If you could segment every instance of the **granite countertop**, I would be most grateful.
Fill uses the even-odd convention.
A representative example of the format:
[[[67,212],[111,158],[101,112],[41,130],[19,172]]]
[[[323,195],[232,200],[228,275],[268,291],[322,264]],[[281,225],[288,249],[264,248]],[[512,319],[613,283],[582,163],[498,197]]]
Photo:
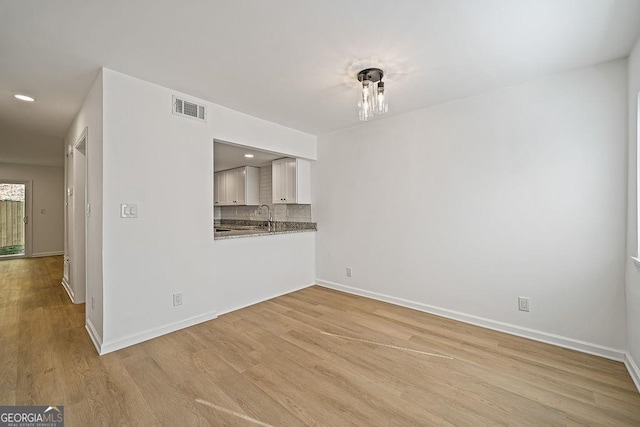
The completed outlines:
[[[266,221],[231,220],[214,221],[214,240],[232,239],[236,238],[255,237],[280,234],[285,234],[305,232],[314,232],[318,229],[316,223],[300,222],[273,222],[271,231],[266,228]],[[217,231],[222,228],[226,231]]]

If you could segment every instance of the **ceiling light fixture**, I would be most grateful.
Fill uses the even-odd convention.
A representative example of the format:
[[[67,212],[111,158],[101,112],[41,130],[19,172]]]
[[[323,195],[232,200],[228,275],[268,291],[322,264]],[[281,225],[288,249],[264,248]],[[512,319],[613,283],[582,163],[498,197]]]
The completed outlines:
[[[252,158],[255,156],[252,154],[244,154],[244,157],[247,158]]]
[[[19,94],[15,94],[14,97],[20,100],[30,102],[32,102],[36,100],[32,97],[25,95]]]
[[[357,75],[358,80],[362,83],[358,105],[359,109],[359,120],[364,121],[371,120],[375,114],[385,114],[388,110],[388,104],[385,95],[385,88],[382,80],[384,73],[381,69],[375,68],[368,68],[359,72]]]

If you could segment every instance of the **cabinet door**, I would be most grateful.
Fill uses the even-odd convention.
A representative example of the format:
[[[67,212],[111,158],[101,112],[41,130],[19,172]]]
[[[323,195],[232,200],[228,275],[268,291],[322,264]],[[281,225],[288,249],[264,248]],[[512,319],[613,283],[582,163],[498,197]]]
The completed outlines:
[[[230,170],[225,172],[225,180],[226,202],[227,205],[235,205],[236,203],[237,195],[236,176],[235,170]]]
[[[272,202],[275,204],[282,204],[286,203],[286,164],[285,159],[281,160],[277,160],[272,163]]]
[[[219,172],[214,174],[214,201],[215,205],[221,206],[225,205],[227,200],[226,195],[225,172]]]
[[[284,198],[285,203],[297,203],[297,165],[295,159],[289,159],[285,164],[285,185]]]
[[[236,194],[235,199],[235,204],[240,205],[246,205],[246,168],[242,168],[234,171],[234,177]]]

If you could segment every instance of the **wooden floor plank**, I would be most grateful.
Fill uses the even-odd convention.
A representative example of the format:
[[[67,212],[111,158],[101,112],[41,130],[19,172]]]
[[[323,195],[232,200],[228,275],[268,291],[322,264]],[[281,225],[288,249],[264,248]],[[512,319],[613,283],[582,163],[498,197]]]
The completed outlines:
[[[410,425],[640,425],[640,396],[622,363],[493,331],[393,305],[314,286],[242,309],[208,322],[103,356],[98,356],[84,327],[84,304],[72,305],[61,285],[62,257],[0,260],[0,404],[63,404],[68,426],[119,425],[271,425],[275,426]]]

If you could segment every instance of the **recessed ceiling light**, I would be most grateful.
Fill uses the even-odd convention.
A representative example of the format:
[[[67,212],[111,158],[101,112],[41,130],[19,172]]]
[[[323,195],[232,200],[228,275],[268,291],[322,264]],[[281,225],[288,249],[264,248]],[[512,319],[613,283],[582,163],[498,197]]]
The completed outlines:
[[[252,154],[244,154],[244,157],[247,158],[252,158],[255,156]]]
[[[29,96],[20,94],[15,94],[14,97],[20,100],[24,101],[31,102],[35,101],[35,99]]]

